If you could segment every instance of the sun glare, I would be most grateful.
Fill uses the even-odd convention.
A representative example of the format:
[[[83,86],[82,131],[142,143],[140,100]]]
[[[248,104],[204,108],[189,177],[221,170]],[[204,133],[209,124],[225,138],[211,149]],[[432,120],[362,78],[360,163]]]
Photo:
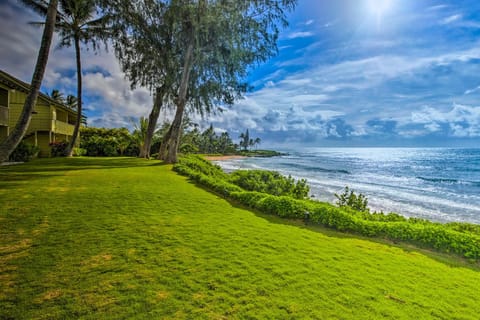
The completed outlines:
[[[382,18],[384,15],[390,11],[393,5],[393,0],[367,0],[367,2],[368,10],[374,15],[378,18]]]

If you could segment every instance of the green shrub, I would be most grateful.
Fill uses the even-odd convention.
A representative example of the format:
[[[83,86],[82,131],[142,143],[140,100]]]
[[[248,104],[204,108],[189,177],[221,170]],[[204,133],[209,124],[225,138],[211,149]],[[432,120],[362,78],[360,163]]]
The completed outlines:
[[[446,226],[447,227],[452,230],[464,233],[469,233],[473,234],[478,235],[480,236],[480,225],[476,225],[467,223],[461,223],[456,222],[452,223],[447,223]]]
[[[186,154],[197,153],[199,150],[200,149],[196,146],[191,144],[185,143],[181,145],[179,149],[181,153]]]
[[[187,156],[181,157],[177,163],[174,168],[185,167],[189,168],[194,171],[205,175],[214,177],[218,179],[224,180],[228,180],[228,175],[217,165],[212,164],[210,161],[206,160],[200,156],[196,155],[189,155]]]
[[[85,156],[87,152],[87,150],[82,148],[76,147],[74,147],[73,150],[73,155],[76,156]]]
[[[190,178],[196,182],[203,185],[224,196],[228,196],[233,192],[238,192],[243,190],[239,187],[226,181],[226,174],[222,171],[220,167],[216,166],[205,160],[197,156],[181,157],[178,162],[174,165],[173,170]]]
[[[68,142],[64,141],[56,141],[49,144],[49,145],[51,148],[51,156],[54,157],[61,157],[65,156],[65,151],[68,145]]]
[[[139,147],[127,128],[114,128],[110,129],[90,127],[81,127],[81,138],[80,147],[86,150],[86,156],[107,156],[109,157],[122,155],[131,156],[137,156],[139,152]]]
[[[9,157],[9,161],[16,162],[27,162],[36,157],[37,157],[40,150],[38,146],[35,146],[24,141],[21,141],[14,150]]]
[[[299,199],[307,198],[310,190],[306,180],[302,179],[296,182],[291,176],[286,177],[274,171],[258,170],[238,170],[230,173],[230,181],[246,190],[262,192],[278,196],[290,196]]]
[[[335,197],[339,200],[335,203],[340,207],[349,207],[355,210],[362,212],[369,212],[368,203],[368,199],[362,194],[357,195],[353,190],[350,190],[348,186],[346,186],[343,193],[339,195],[335,193]]]
[[[346,187],[344,197],[338,200],[350,205],[342,205],[338,207],[331,204],[310,200],[293,198],[292,194],[280,196],[266,193],[263,188],[275,193],[278,189],[265,183],[271,181],[272,176],[277,179],[276,175],[260,171],[252,175],[245,173],[239,175],[246,185],[251,185],[263,191],[248,191],[232,182],[236,180],[223,172],[221,168],[197,156],[182,157],[174,167],[175,171],[214,191],[249,207],[265,213],[273,214],[283,218],[300,219],[305,217],[305,213],[308,212],[310,222],[340,231],[353,233],[370,237],[379,237],[389,239],[393,241],[402,241],[444,252],[457,254],[473,260],[480,260],[480,226],[468,224],[440,224],[417,218],[406,218],[395,213],[370,213],[366,207],[367,203],[365,196],[357,196]],[[265,178],[266,181],[254,182],[252,177]],[[291,177],[277,180],[291,182]],[[358,206],[362,211],[353,208]],[[356,197],[349,197],[352,193]]]

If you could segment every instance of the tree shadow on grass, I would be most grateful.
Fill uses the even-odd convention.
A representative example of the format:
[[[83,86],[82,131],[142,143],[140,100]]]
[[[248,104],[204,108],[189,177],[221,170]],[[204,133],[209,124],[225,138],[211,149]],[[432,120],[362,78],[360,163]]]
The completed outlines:
[[[16,165],[0,167],[0,173],[24,173],[28,172],[35,173],[35,172],[42,173],[40,172],[83,170],[105,169],[128,168],[159,166],[167,165],[158,160],[149,160],[132,157],[77,157],[74,158],[52,158],[36,159],[30,162]]]
[[[145,167],[166,166],[162,161],[154,160],[148,160],[131,157],[120,157],[116,158],[112,157],[97,158],[91,157],[77,157],[73,158],[51,158],[35,159],[30,162],[14,165],[4,166],[0,167],[0,188],[13,188],[25,181],[30,181],[38,179],[49,179],[55,177],[61,176],[66,172],[70,171],[89,170],[98,170]]]
[[[234,200],[227,198],[222,195],[211,190],[189,179],[190,182],[198,187],[216,195],[229,203],[233,208],[247,210],[253,213],[258,217],[264,219],[270,223],[294,227],[304,229],[313,232],[320,233],[325,236],[340,239],[355,239],[373,242],[395,248],[401,249],[405,252],[410,253],[414,252],[425,256],[436,261],[454,268],[466,268],[478,272],[480,271],[480,261],[472,262],[458,255],[444,253],[431,249],[405,242],[391,240],[383,238],[368,237],[352,233],[339,231],[325,227],[321,225],[306,222],[300,219],[287,219],[271,214],[267,214],[244,205]]]

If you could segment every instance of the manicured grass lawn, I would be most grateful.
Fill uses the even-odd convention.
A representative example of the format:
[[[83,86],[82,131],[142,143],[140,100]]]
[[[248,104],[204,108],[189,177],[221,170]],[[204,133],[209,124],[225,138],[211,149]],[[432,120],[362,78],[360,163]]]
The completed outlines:
[[[190,183],[160,162],[126,158],[77,158],[38,160],[22,166],[0,167],[0,319],[309,319],[479,319],[480,270],[477,265],[470,265],[458,259],[318,229],[307,228],[300,222],[291,222],[251,212],[226,201]]]

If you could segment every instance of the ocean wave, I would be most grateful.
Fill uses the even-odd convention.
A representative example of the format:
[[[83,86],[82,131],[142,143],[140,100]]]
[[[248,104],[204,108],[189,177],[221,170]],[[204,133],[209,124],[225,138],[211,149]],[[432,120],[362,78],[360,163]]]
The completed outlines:
[[[427,182],[442,183],[458,183],[459,181],[458,179],[440,178],[430,178],[418,176],[416,178],[420,180],[427,181]]]
[[[478,181],[471,181],[455,179],[447,178],[430,178],[418,176],[417,179],[428,182],[439,183],[453,184],[468,185],[478,187],[480,187],[480,182]]]
[[[345,169],[336,169],[326,168],[308,165],[298,163],[294,163],[288,162],[290,163],[279,163],[279,164],[289,168],[290,169],[301,169],[305,171],[312,172],[332,173],[351,174],[351,172]]]

